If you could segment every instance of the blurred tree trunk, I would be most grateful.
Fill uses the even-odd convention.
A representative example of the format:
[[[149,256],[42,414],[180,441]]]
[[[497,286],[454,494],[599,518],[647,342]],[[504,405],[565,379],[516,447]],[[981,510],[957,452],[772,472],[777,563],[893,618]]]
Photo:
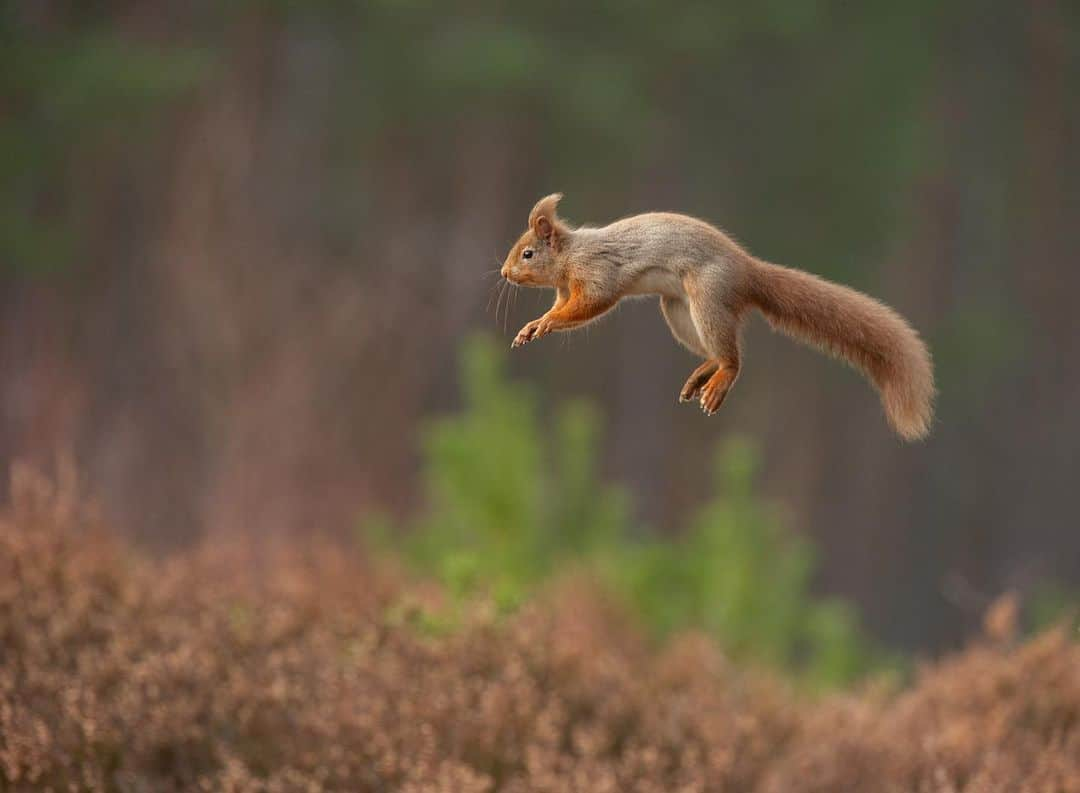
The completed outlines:
[[[1007,524],[998,524],[999,564],[1002,575],[1008,575],[1006,560],[1023,554],[1032,537],[1021,540],[1008,526],[1026,525],[1041,549],[1036,576],[1077,577],[1080,573],[1080,541],[1072,503],[1080,453],[1080,418],[1075,407],[1080,403],[1080,315],[1075,304],[1080,291],[1080,267],[1076,267],[1080,186],[1077,182],[1075,146],[1068,147],[1069,111],[1071,107],[1075,133],[1077,100],[1075,78],[1070,91],[1066,20],[1059,0],[1027,0],[1024,128],[1018,242],[1015,250],[1018,300],[1024,307],[1034,342],[1028,348],[1020,399],[1005,427],[1014,448],[1026,448],[1024,466],[1017,465]],[[1036,415],[1043,418],[1034,428],[1023,416]],[[1053,263],[1072,261],[1072,266],[1057,267]]]

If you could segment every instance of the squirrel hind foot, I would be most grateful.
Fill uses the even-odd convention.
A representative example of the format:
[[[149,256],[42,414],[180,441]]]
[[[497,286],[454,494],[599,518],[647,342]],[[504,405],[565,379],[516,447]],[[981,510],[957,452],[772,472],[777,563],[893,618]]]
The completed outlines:
[[[738,371],[720,366],[701,388],[700,397],[700,404],[705,413],[711,416],[720,409],[735,381]]]
[[[712,359],[706,361],[697,367],[690,375],[680,391],[679,402],[693,402],[699,399],[701,391],[709,379],[716,373],[720,366],[719,361]]]

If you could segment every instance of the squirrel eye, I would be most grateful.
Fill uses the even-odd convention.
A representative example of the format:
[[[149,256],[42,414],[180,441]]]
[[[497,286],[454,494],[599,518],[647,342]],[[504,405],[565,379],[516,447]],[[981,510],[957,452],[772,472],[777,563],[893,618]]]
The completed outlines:
[[[529,259],[533,256],[534,250],[526,248],[522,253],[522,257],[525,259]]]

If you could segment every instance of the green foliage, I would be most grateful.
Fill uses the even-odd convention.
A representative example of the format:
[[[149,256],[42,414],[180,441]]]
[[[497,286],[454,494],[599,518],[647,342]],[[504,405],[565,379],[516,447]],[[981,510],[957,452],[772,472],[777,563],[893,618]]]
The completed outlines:
[[[662,632],[699,626],[718,638],[732,656],[779,667],[799,669],[814,683],[837,684],[848,680],[865,671],[871,658],[859,634],[855,614],[842,602],[812,598],[809,588],[813,569],[813,551],[806,539],[787,533],[778,511],[755,495],[752,484],[758,461],[752,444],[736,439],[721,447],[716,458],[716,496],[701,508],[681,540],[629,546],[609,573],[649,622]]]
[[[1063,625],[1075,635],[1080,637],[1080,590],[1052,579],[1042,582],[1031,594],[1027,605],[1030,633],[1035,634],[1057,624]]]
[[[852,7],[828,0],[771,0],[757,4],[622,2],[533,4],[482,0],[464,9],[427,0],[247,0],[243,3],[203,4],[185,14],[183,47],[153,47],[118,31],[122,15],[90,6],[42,33],[24,24],[16,8],[0,12],[0,104],[15,109],[6,140],[0,141],[0,256],[29,268],[64,260],[76,241],[64,239],[76,206],[57,213],[50,203],[63,188],[64,168],[101,129],[128,144],[145,136],[126,127],[198,79],[213,56],[229,54],[230,32],[262,24],[268,37],[295,29],[311,29],[348,63],[328,76],[337,115],[327,131],[336,155],[373,164],[383,156],[385,137],[407,140],[411,157],[437,169],[455,137],[491,123],[521,141],[537,142],[547,184],[572,185],[582,211],[611,210],[612,195],[624,196],[637,178],[628,160],[696,176],[684,186],[692,194],[701,184],[698,211],[715,208],[716,182],[739,185],[740,202],[723,204],[726,218],[752,243],[768,239],[772,256],[859,280],[877,250],[913,165],[924,152],[925,76],[935,62],[927,45],[930,3],[868,3]],[[336,204],[364,202],[375,188],[362,180],[343,182]],[[825,190],[838,222],[826,222],[804,208]]]
[[[573,184],[578,206],[595,210],[633,186],[627,159],[654,161],[695,174],[704,207],[715,200],[715,180],[740,184],[740,201],[724,210],[746,235],[776,241],[778,227],[795,229],[773,254],[860,277],[891,216],[917,152],[922,152],[924,83],[933,61],[925,26],[929,3],[846,5],[826,0],[771,0],[759,3],[557,2],[542,4],[484,1],[471,4],[467,10],[423,0],[383,0],[362,5],[333,5],[344,49],[356,64],[346,72],[366,75],[366,80],[345,79],[339,84],[340,106],[350,121],[345,138],[354,142],[408,129],[416,151],[443,152],[448,127],[428,123],[432,115],[449,120],[451,129],[470,120],[510,123],[517,138],[540,142],[550,155],[544,163],[545,184]],[[846,224],[826,223],[805,211],[807,199],[818,200],[824,188]],[[734,150],[752,153],[745,161],[729,156]],[[314,4],[274,2],[300,10]]]
[[[575,402],[554,407],[548,431],[533,390],[505,378],[502,356],[488,339],[476,338],[465,345],[462,363],[463,410],[433,422],[423,434],[424,474],[429,510],[412,525],[402,530],[369,520],[367,533],[397,540],[392,544],[419,568],[440,578],[453,597],[455,611],[478,593],[489,594],[503,610],[515,607],[533,588],[571,563],[588,566],[627,601],[657,635],[694,626],[710,632],[733,657],[797,671],[812,683],[837,684],[867,671],[872,658],[858,632],[856,617],[845,604],[812,598],[809,589],[814,557],[807,542],[786,532],[777,510],[754,495],[753,481],[758,459],[747,441],[729,442],[717,454],[717,495],[704,505],[678,540],[643,539],[634,528],[626,494],[601,480],[597,468],[598,418],[590,406]],[[444,626],[454,615],[426,619]]]
[[[586,556],[614,545],[630,518],[626,497],[617,489],[598,481],[595,449],[596,419],[590,407],[576,402],[560,406],[553,416],[554,432],[543,432],[535,395],[524,386],[508,382],[502,371],[503,361],[489,340],[477,338],[465,345],[462,373],[465,406],[461,414],[435,421],[423,433],[423,474],[431,511],[409,530],[404,548],[412,559],[437,574],[457,596],[469,596],[481,588],[509,607],[567,558]]]
[[[210,60],[206,53],[192,48],[169,50],[146,46],[105,29],[78,27],[41,34],[21,29],[13,20],[0,15],[0,104],[18,110],[0,126],[0,266],[26,271],[52,270],[67,260],[75,247],[75,221],[79,214],[78,197],[63,191],[65,175],[78,154],[89,160],[98,148],[122,141],[125,163],[147,137],[141,124],[158,117],[153,113],[203,77]],[[83,193],[82,200],[97,201],[96,193]]]

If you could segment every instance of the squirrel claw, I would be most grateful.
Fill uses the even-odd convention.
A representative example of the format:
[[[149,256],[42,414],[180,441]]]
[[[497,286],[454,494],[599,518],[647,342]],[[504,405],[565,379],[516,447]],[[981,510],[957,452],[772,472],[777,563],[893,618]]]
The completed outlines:
[[[520,330],[513,341],[511,345],[512,348],[518,348],[523,346],[534,338],[534,329],[530,323]]]
[[[550,332],[550,329],[542,317],[541,318],[527,323],[518,333],[512,343],[511,347],[516,348],[524,345],[533,340],[538,339]]]
[[[720,368],[701,389],[700,403],[705,413],[710,416],[716,413],[724,402],[734,381],[734,377],[726,370]]]

